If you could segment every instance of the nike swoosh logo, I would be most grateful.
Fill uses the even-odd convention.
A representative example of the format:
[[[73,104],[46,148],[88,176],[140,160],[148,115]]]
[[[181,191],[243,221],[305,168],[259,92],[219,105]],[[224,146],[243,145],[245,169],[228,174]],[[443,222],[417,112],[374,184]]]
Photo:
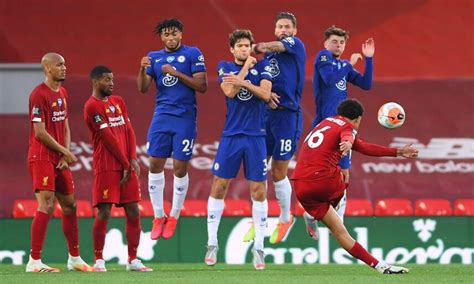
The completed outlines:
[[[158,58],[160,59],[156,59],[155,62],[156,63],[160,62],[163,58]]]
[[[280,156],[283,156],[289,153],[290,152],[283,152],[285,153],[280,153]]]

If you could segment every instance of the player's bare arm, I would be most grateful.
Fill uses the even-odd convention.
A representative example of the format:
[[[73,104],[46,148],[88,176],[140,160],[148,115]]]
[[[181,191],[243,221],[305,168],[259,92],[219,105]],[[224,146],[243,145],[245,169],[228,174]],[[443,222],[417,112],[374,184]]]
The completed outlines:
[[[414,158],[418,157],[419,153],[419,150],[418,150],[411,145],[413,144],[408,144],[403,147],[398,149],[397,150],[397,156],[399,156],[407,158]]]
[[[70,150],[71,137],[69,124],[67,118],[65,121],[64,137],[65,143],[65,148],[69,150]],[[68,168],[69,166],[66,160],[65,156],[62,156],[59,161],[57,166],[55,167],[58,168],[60,170],[62,170]]]
[[[375,44],[373,38],[368,38],[362,45],[362,54],[366,57],[372,57],[374,56],[375,48]]]
[[[142,58],[140,64],[140,70],[137,79],[137,84],[139,92],[143,93],[147,92],[151,84],[152,78],[152,77],[146,74],[146,69],[151,66],[151,61],[150,57],[146,56]]]
[[[174,68],[170,64],[166,64],[162,65],[161,70],[165,74],[166,73],[178,78],[179,80],[189,87],[199,92],[203,93],[207,91],[207,77],[206,72],[202,72],[194,73],[192,77],[189,76],[179,71]]]
[[[64,146],[60,144],[46,131],[44,122],[36,122],[32,124],[34,128],[35,138],[37,139],[43,144],[47,147],[52,150],[60,153],[64,155],[64,158],[67,163],[71,163],[72,162],[77,161],[77,157]]]
[[[251,92],[254,95],[260,99],[268,103],[270,101],[271,97],[271,92],[272,82],[268,80],[265,79],[260,81],[260,86],[253,85],[253,84],[249,82],[244,80],[240,81],[237,84]]]
[[[274,41],[270,42],[263,42],[252,45],[252,50],[257,54],[271,52],[284,52],[286,51],[286,47],[279,41]]]

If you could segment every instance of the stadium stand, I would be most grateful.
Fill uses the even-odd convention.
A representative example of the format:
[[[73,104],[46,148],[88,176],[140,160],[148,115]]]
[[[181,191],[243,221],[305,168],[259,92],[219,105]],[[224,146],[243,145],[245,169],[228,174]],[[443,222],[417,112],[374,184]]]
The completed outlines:
[[[413,208],[410,200],[406,199],[381,199],[376,202],[375,211],[375,215],[380,216],[391,216],[389,215],[398,216],[409,216],[413,214]]]
[[[373,209],[372,204],[369,200],[363,199],[348,199],[345,214],[347,216],[369,216],[373,215]]]
[[[452,215],[452,211],[451,204],[449,200],[439,199],[422,199],[416,201],[415,208],[415,215],[422,216],[447,216]]]
[[[454,215],[474,216],[474,199],[459,199],[455,201],[454,206]]]

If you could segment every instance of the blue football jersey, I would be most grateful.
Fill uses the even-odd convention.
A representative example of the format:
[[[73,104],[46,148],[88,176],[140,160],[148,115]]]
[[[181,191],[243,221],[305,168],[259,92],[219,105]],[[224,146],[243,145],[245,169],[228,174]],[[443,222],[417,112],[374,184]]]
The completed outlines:
[[[300,101],[303,90],[305,75],[305,71],[306,51],[303,43],[298,37],[288,37],[282,40],[281,40],[287,51],[279,53],[275,52],[265,54],[265,58],[269,61],[271,67],[272,81],[273,82],[272,91],[280,96],[280,103],[279,105],[292,110],[298,110],[300,106]]]
[[[147,68],[146,73],[154,79],[157,91],[156,98],[155,116],[161,114],[169,114],[179,116],[184,114],[194,116],[196,116],[196,104],[195,91],[183,83],[176,77],[162,73],[161,68],[164,64],[170,64],[177,70],[191,77],[195,73],[206,71],[204,58],[201,52],[198,48],[190,46],[182,45],[177,51],[169,52],[162,50],[149,52],[148,55],[151,59],[151,66]]]
[[[234,98],[230,98],[226,96],[227,114],[222,136],[230,136],[240,134],[255,136],[262,136],[266,135],[265,126],[265,115],[266,103],[255,96],[245,88],[241,88]],[[269,63],[265,60],[261,60],[256,63],[254,67],[250,69],[244,79],[259,87],[261,80],[272,80]],[[218,65],[218,82],[221,84],[226,73],[238,74],[243,66],[238,65],[234,62],[229,62],[221,61]]]
[[[313,89],[315,98],[316,112],[316,117],[312,124],[313,127],[326,118],[337,115],[337,107],[341,101],[347,99],[347,81],[366,90],[371,89],[373,68],[372,58],[365,58],[366,65],[363,77],[358,71],[357,72],[347,60],[340,60],[334,57],[330,51],[324,49],[317,54],[314,63]]]

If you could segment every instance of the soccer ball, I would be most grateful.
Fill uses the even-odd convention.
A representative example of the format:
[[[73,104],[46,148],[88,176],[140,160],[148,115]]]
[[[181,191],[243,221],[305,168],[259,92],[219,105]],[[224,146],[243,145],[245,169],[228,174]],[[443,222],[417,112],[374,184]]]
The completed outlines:
[[[378,121],[380,125],[386,128],[391,129],[398,128],[402,126],[405,120],[405,113],[403,107],[398,104],[394,102],[388,102],[381,106],[378,112]]]

